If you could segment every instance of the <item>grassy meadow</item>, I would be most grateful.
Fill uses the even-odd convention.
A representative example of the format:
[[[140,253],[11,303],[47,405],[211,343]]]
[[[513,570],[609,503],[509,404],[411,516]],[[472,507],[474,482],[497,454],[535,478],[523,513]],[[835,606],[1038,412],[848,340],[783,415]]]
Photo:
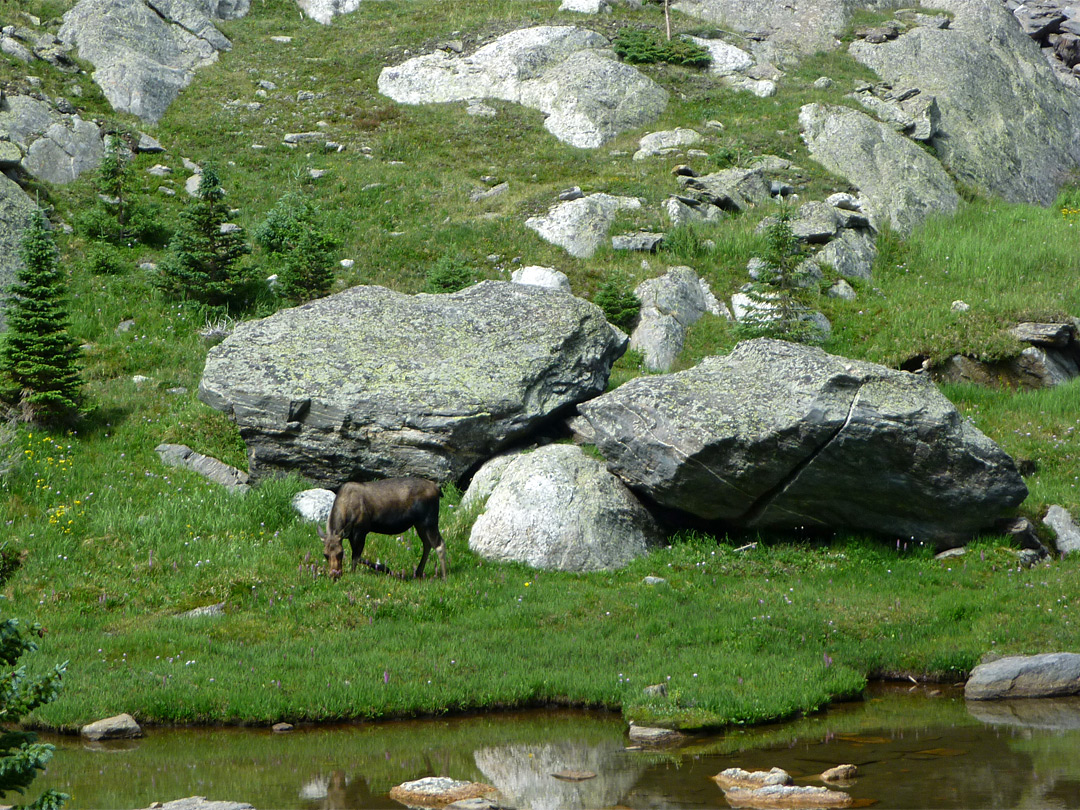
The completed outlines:
[[[467,550],[472,516],[457,508],[459,490],[448,486],[441,511],[451,573],[448,580],[402,581],[362,570],[333,584],[324,574],[316,530],[295,516],[289,499],[308,485],[297,477],[268,481],[245,496],[231,496],[192,473],[163,466],[153,449],[161,442],[179,442],[241,468],[246,452],[233,424],[195,398],[209,343],[200,334],[208,326],[269,314],[284,305],[267,292],[232,312],[163,297],[140,264],[161,261],[164,241],[119,245],[110,273],[93,261],[94,242],[77,228],[56,235],[71,281],[71,331],[84,348],[86,391],[93,410],[74,430],[49,432],[10,421],[0,434],[0,547],[6,612],[44,626],[31,670],[69,660],[62,696],[30,717],[31,724],[66,729],[122,711],[145,723],[233,723],[381,718],[554,703],[617,708],[634,721],[698,729],[787,718],[860,693],[869,677],[961,680],[986,652],[1029,653],[1080,648],[1080,627],[1071,624],[1079,562],[1061,558],[1024,570],[1003,537],[976,537],[962,558],[936,561],[928,548],[845,534],[830,538],[672,535],[669,545],[617,572],[574,575],[485,562]],[[645,257],[603,250],[585,261],[544,242],[523,224],[569,187],[642,197],[647,204],[615,228],[666,229],[658,207],[677,188],[670,158],[632,161],[641,134],[681,126],[703,132],[706,157],[688,160],[701,173],[778,154],[800,167],[789,175],[803,201],[848,188],[811,161],[798,136],[797,109],[810,100],[841,104],[854,83],[875,78],[840,52],[813,57],[785,75],[773,99],[735,92],[693,68],[641,67],[672,94],[661,120],[593,151],[564,146],[544,130],[540,113],[497,101],[493,119],[467,116],[464,104],[401,107],[376,92],[379,70],[456,38],[472,50],[488,37],[533,24],[578,23],[611,35],[621,26],[663,26],[663,11],[655,6],[591,17],[558,12],[558,3],[538,0],[393,0],[366,4],[328,27],[301,19],[292,0],[257,0],[246,18],[220,24],[234,48],[200,71],[156,127],[112,112],[86,73],[71,76],[0,57],[0,79],[18,88],[33,74],[47,95],[63,94],[110,127],[150,133],[166,146],[165,154],[134,157],[128,197],[169,230],[185,204],[183,158],[216,165],[237,221],[250,235],[284,193],[299,189],[321,209],[341,243],[335,289],[370,283],[416,293],[434,263],[449,260],[479,278],[507,279],[517,264],[554,266],[567,274],[577,295],[588,298],[614,273],[635,282],[689,264],[725,299],[747,281],[746,262],[764,248],[754,229],[773,205],[671,236],[663,252]],[[819,300],[834,326],[827,351],[895,366],[920,355],[938,361],[958,352],[993,360],[1021,349],[1004,331],[1020,320],[1060,319],[1080,312],[1077,191],[1068,187],[1055,207],[1011,205],[970,195],[956,218],[932,221],[905,241],[884,233],[872,282],[858,285],[856,301]],[[1015,457],[1035,462],[1021,513],[1038,523],[1051,503],[1079,510],[1076,427],[1080,422],[1080,382],[1032,394],[949,385],[944,391],[975,424]],[[96,195],[92,176],[65,187],[29,186],[58,223],[77,223]],[[738,337],[724,320],[707,317],[694,326],[678,367],[730,350]],[[420,542],[411,535],[369,538],[368,551],[398,569],[414,565]],[[69,0],[20,0],[4,5],[5,24],[24,9],[49,20],[71,6]],[[284,134],[316,130],[344,149],[283,145]],[[480,203],[468,201],[488,176],[509,184],[508,192]],[[643,372],[630,355],[615,365],[612,386]],[[222,615],[185,619],[183,612],[218,603]],[[645,698],[644,685],[667,683],[667,698]],[[701,30],[697,22],[674,14],[677,31]],[[248,260],[269,275],[268,257],[256,249]],[[166,179],[146,173],[159,162],[174,170]],[[822,74],[835,80],[832,89],[812,87]]]

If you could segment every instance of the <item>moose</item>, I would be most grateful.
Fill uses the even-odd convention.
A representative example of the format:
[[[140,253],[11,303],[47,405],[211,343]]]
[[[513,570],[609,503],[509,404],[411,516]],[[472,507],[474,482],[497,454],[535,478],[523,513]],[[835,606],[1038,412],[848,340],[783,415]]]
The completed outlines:
[[[328,562],[330,578],[337,579],[342,575],[344,552],[343,539],[348,538],[352,552],[352,569],[354,573],[361,558],[368,533],[398,534],[414,526],[423,544],[422,556],[414,574],[415,579],[422,577],[430,551],[435,548],[443,580],[447,577],[445,545],[438,528],[440,488],[431,481],[414,477],[405,477],[363,483],[351,482],[344,484],[337,493],[327,520],[326,531],[317,529],[324,545],[324,556]]]

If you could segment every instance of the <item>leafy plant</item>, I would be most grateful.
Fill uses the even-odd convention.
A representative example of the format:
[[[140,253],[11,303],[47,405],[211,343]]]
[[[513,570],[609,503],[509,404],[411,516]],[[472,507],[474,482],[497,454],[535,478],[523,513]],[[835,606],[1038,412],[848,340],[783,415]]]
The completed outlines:
[[[662,63],[690,67],[707,67],[711,60],[708,50],[688,39],[680,37],[663,41],[655,30],[649,29],[624,28],[614,38],[612,46],[617,55],[625,61],[632,64]]]
[[[43,213],[39,210],[34,213],[20,243],[21,266],[8,305],[6,339],[0,349],[0,375],[3,379],[8,399],[19,402],[25,420],[46,424],[61,424],[73,421],[80,414],[82,395],[78,346],[68,332],[67,274],[60,268],[57,249]]]
[[[625,274],[619,271],[612,271],[598,289],[594,297],[594,303],[602,309],[609,322],[618,327],[627,331],[631,330],[640,311],[641,301],[633,291],[630,278]]]
[[[156,281],[165,291],[178,297],[192,299],[214,306],[238,303],[249,290],[254,277],[253,269],[240,265],[240,259],[251,251],[244,239],[242,230],[225,228],[228,212],[218,175],[213,167],[208,166],[203,169],[196,200],[182,212],[180,226],[170,241]]]
[[[44,771],[55,750],[53,745],[38,743],[35,733],[5,729],[0,732],[0,798],[12,793],[24,793],[39,772]],[[0,694],[0,719],[7,728],[35,709],[52,701],[57,697],[66,665],[66,661],[40,677],[28,678],[25,665],[9,671],[4,678],[4,689]],[[23,655],[39,649],[14,617],[0,623],[0,661],[6,669],[14,666]],[[40,810],[58,810],[69,796],[49,789],[28,807]],[[40,632],[40,626],[35,624],[28,628],[29,633]]]

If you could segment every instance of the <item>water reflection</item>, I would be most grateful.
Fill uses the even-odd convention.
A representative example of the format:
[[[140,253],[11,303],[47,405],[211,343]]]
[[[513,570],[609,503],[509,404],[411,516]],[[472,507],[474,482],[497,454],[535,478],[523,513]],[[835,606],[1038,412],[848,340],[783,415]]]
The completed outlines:
[[[564,711],[523,713],[438,720],[305,728],[281,736],[262,729],[148,729],[144,740],[89,744],[72,737],[49,738],[59,748],[48,773],[34,784],[35,789],[55,788],[73,795],[69,808],[137,808],[190,795],[249,802],[258,808],[296,808],[300,810],[398,807],[387,795],[392,786],[429,775],[491,783],[522,810],[605,808],[722,808],[728,806],[711,776],[732,765],[752,769],[784,768],[801,784],[820,784],[820,772],[846,762],[858,765],[861,773],[847,790],[857,803],[887,810],[919,808],[1024,808],[1028,810],[1072,810],[1080,805],[1080,700],[965,703],[959,691],[877,689],[862,701],[794,722],[695,739],[682,749],[659,751],[626,750],[625,725],[618,715]],[[564,782],[550,775],[562,771],[594,771],[596,778]]]

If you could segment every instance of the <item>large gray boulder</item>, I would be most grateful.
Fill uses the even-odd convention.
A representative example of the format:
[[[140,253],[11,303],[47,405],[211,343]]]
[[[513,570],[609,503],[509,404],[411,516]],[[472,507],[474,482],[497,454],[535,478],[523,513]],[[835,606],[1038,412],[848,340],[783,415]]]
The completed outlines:
[[[22,265],[19,252],[24,230],[29,224],[33,214],[38,208],[20,186],[0,173],[0,290],[6,290],[16,279],[18,271]],[[0,303],[0,332],[5,327],[4,307]]]
[[[235,418],[249,451],[249,472],[253,479],[277,471],[297,470],[320,486],[335,489],[347,480],[416,475],[440,482],[453,481],[507,445],[526,436],[561,411],[604,390],[612,362],[625,350],[625,337],[619,338],[597,306],[561,292],[507,282],[484,282],[455,294],[410,296],[379,287],[359,287],[240,325],[220,344],[209,351],[198,398]]]
[[[671,5],[679,11],[744,35],[753,35],[752,45],[759,45],[756,41],[767,40],[772,47],[773,58],[780,58],[785,54],[811,55],[821,50],[832,50],[840,44],[838,37],[849,27],[852,12],[867,5],[863,0],[807,0],[797,3],[778,3],[771,0],[678,0]]]
[[[602,462],[586,455],[578,445],[555,444],[513,456],[501,468],[482,513],[476,518],[469,541],[471,551],[489,560],[522,562],[540,569],[581,572],[621,568],[662,541],[663,537],[651,516],[620,480],[607,471]]]
[[[1062,652],[1028,656],[1010,656],[977,666],[973,669],[965,686],[965,699],[970,700],[986,700],[1008,698],[1060,697],[1080,695],[1080,654]]]
[[[768,529],[808,528],[864,531],[942,543],[958,542],[991,525],[1002,512],[1018,505],[1028,493],[1012,459],[962,417],[928,379],[869,363],[829,355],[820,349],[768,339],[741,342],[729,356],[707,358],[694,368],[677,374],[639,378],[578,407],[595,432],[595,442],[611,470],[647,500],[720,525]]]
[[[660,115],[667,103],[667,92],[635,68],[617,60],[603,35],[573,26],[538,26],[509,33],[466,56],[439,51],[410,59],[400,65],[383,69],[378,80],[378,91],[399,103],[418,104],[463,101],[492,98],[515,102],[545,113],[545,127],[558,139],[573,146],[588,148],[598,147],[624,131],[648,124]]]
[[[70,183],[84,173],[96,169],[100,164],[104,152],[102,135],[97,125],[76,115],[62,113],[47,102],[26,95],[4,95],[0,101],[0,134],[5,135],[9,151],[13,146],[21,155],[16,163],[26,172],[37,179],[56,184]]]
[[[597,193],[575,199],[561,202],[551,207],[546,215],[530,217],[525,224],[547,241],[563,248],[572,255],[579,258],[590,258],[607,240],[609,230],[621,210],[637,210],[641,208],[641,201],[635,198]]]
[[[334,17],[356,11],[362,0],[297,0],[297,5],[308,17],[324,25],[328,25],[332,22]]]
[[[182,89],[190,83],[195,70],[217,60],[219,52],[230,48],[231,44],[214,26],[207,12],[223,5],[210,0],[83,0],[65,14],[58,35],[61,40],[77,47],[79,57],[94,64],[93,78],[115,110],[131,113],[150,123],[157,122]],[[233,14],[243,4],[233,3],[223,6]]]
[[[709,303],[706,297],[708,288],[690,267],[671,267],[663,276],[644,281],[634,290],[641,303],[638,323],[631,335],[629,348],[642,352],[645,366],[652,371],[669,371],[682,350],[688,328],[699,320],[708,310]]]
[[[895,86],[912,86],[935,97],[939,113],[938,132],[929,139],[941,161],[959,181],[1011,201],[1050,204],[1068,175],[1080,165],[1080,96],[1059,83],[1040,49],[999,0],[944,0],[934,6],[953,13],[949,28],[917,27],[893,40],[875,44],[863,40],[849,46],[853,56]]]
[[[886,225],[902,234],[908,234],[932,214],[953,214],[956,210],[960,199],[953,183],[939,162],[927,152],[889,126],[851,108],[813,103],[802,107],[799,118],[803,138],[813,158],[829,170],[843,177],[859,188],[864,198],[865,209],[874,227],[880,230]]]

